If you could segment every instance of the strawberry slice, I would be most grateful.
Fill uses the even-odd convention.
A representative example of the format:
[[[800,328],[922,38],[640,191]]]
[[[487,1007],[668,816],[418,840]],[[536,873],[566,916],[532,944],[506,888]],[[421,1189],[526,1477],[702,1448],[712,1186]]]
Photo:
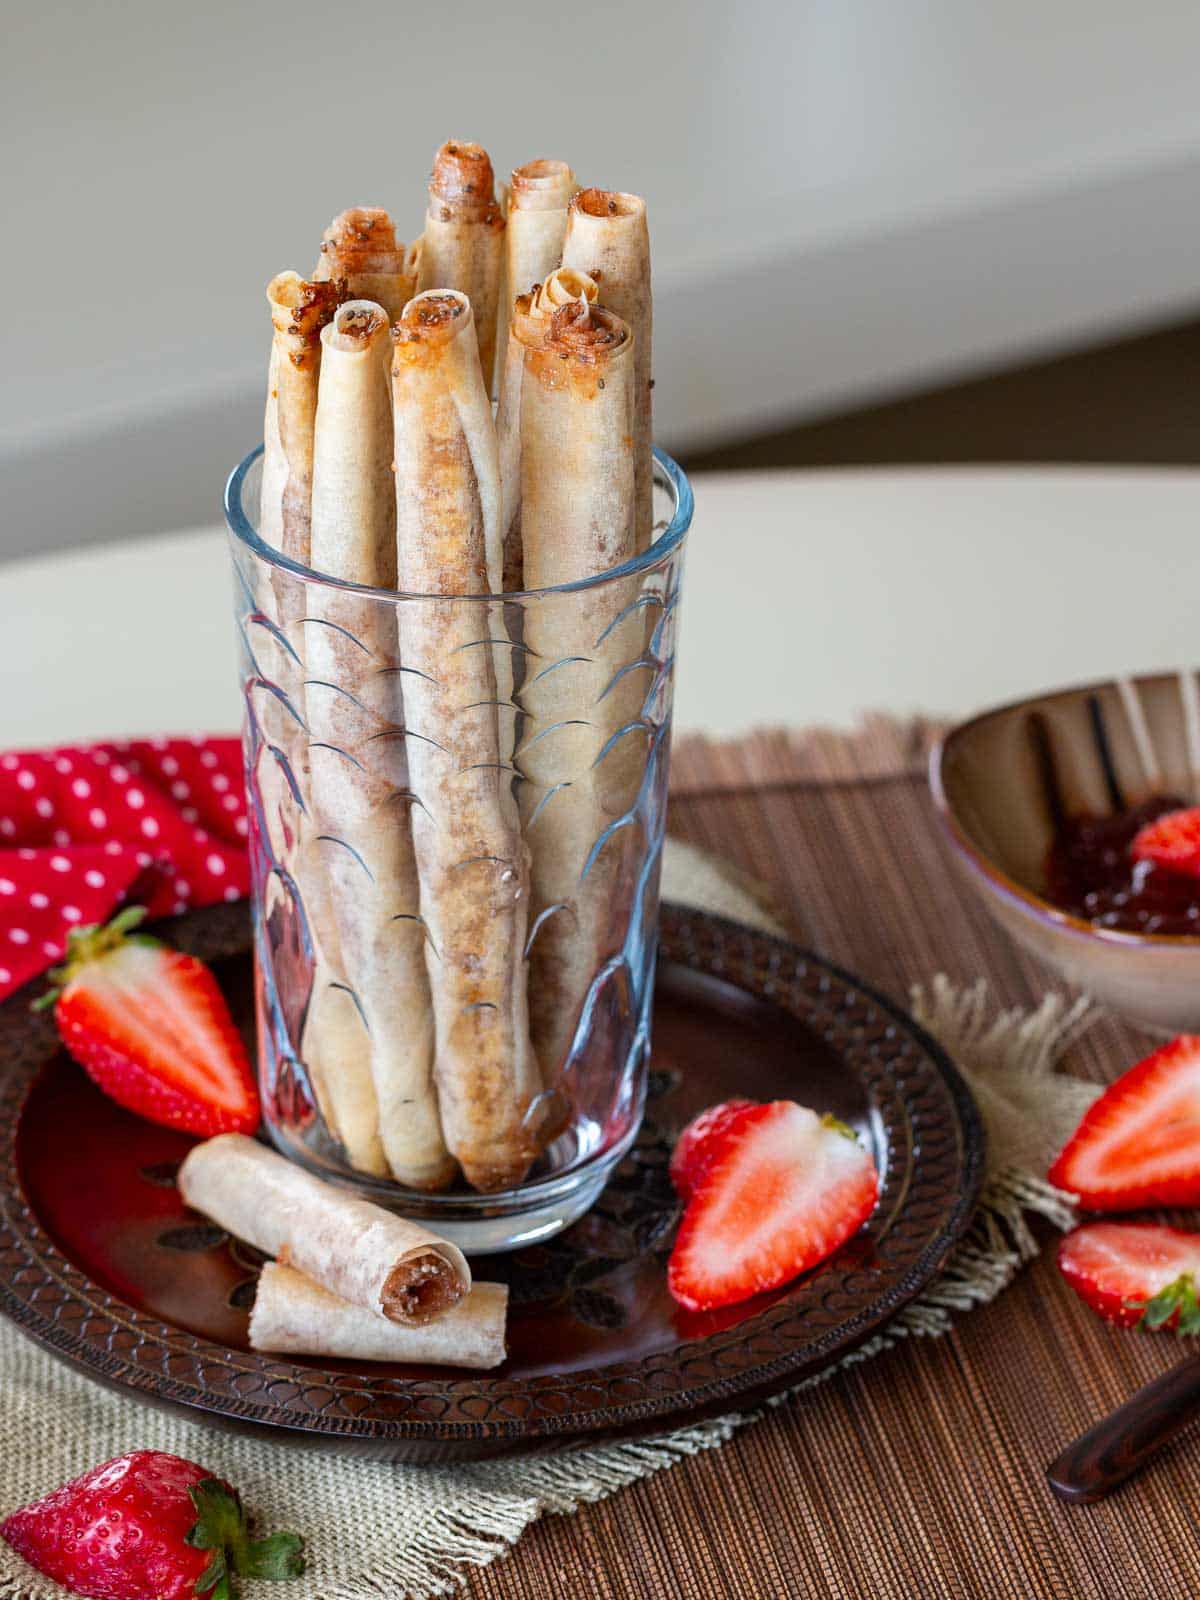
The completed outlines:
[[[1190,1205],[1200,1202],[1200,1036],[1181,1035],[1130,1068],[1093,1104],[1050,1169],[1049,1182],[1078,1196],[1083,1208],[1095,1211],[1127,1210],[1150,1205]]]
[[[1149,861],[1167,870],[1200,879],[1200,806],[1168,812],[1139,830],[1129,847],[1134,861]]]
[[[146,916],[142,907],[122,910],[107,926],[78,928],[70,936],[65,964],[50,973],[54,987],[35,1004],[40,1009],[53,1003],[60,1036],[68,1051],[102,1090],[127,1109],[154,1122],[204,1136],[232,1131],[253,1133],[260,1122],[259,1100],[245,1050],[214,976],[202,962],[133,931]]]
[[[1152,1329],[1173,1327],[1181,1334],[1200,1334],[1200,1304],[1197,1300],[1196,1281],[1200,1273],[1200,1234],[1152,1223],[1095,1222],[1082,1225],[1064,1238],[1058,1252],[1059,1268],[1070,1287],[1102,1316],[1122,1326],[1141,1325]]]
[[[755,1103],[743,1098],[734,1098],[708,1108],[687,1124],[678,1137],[671,1156],[669,1174],[672,1184],[682,1200],[688,1200],[705,1168],[713,1137],[722,1130],[735,1114]]]
[[[786,1283],[832,1254],[859,1228],[873,1210],[879,1191],[874,1161],[846,1125],[786,1100],[736,1109],[706,1140],[706,1163],[686,1210],[668,1267],[668,1285],[673,1298],[690,1310],[708,1310],[732,1304]]]

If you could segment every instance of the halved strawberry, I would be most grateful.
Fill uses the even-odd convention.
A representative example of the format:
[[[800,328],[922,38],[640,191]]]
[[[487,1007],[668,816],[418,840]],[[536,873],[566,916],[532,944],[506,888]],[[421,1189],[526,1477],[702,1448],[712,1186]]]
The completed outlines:
[[[1065,1280],[1097,1313],[1122,1326],[1140,1324],[1150,1328],[1173,1327],[1181,1334],[1200,1333],[1200,1305],[1197,1301],[1196,1282],[1200,1272],[1200,1234],[1152,1223],[1095,1222],[1082,1225],[1064,1238],[1059,1247],[1058,1263]]]
[[[1153,1205],[1188,1205],[1200,1202],[1200,1036],[1183,1034],[1131,1067],[1095,1101],[1050,1169],[1049,1180],[1058,1187],[1077,1195],[1085,1210],[1118,1211]]]
[[[1192,807],[1169,812],[1143,827],[1135,836],[1130,847],[1134,861],[1150,861],[1173,872],[1200,878],[1200,807]]]
[[[36,1003],[39,1008],[54,1003],[59,1033],[66,1048],[102,1090],[121,1105],[151,1121],[201,1135],[255,1131],[261,1118],[258,1097],[245,1049],[213,975],[203,963],[142,934],[131,934],[146,915],[141,907],[122,910],[107,926],[77,928],[69,938],[66,963],[49,974],[55,986]]]
[[[706,1164],[686,1210],[668,1267],[668,1285],[673,1298],[690,1310],[710,1310],[782,1285],[829,1256],[857,1230],[875,1208],[879,1182],[872,1158],[846,1125],[786,1100],[737,1109],[707,1139]]]
[[[695,1187],[707,1162],[713,1136],[721,1131],[734,1114],[753,1104],[749,1099],[734,1098],[708,1108],[687,1124],[678,1137],[671,1156],[669,1174],[672,1184],[681,1198],[686,1201]]]

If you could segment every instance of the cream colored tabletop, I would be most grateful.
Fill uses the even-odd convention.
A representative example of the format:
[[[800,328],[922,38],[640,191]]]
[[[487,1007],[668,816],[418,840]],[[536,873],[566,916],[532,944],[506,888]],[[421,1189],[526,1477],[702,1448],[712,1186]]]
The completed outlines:
[[[677,694],[677,726],[725,735],[768,724],[845,723],[869,708],[960,713],[1035,689],[1112,673],[1194,664],[1199,656],[1200,472],[1117,469],[987,469],[822,471],[702,475],[695,482],[697,507],[687,562]],[[233,728],[239,715],[225,535],[213,527],[0,566],[0,676],[6,688],[0,744],[24,746],[127,733]]]

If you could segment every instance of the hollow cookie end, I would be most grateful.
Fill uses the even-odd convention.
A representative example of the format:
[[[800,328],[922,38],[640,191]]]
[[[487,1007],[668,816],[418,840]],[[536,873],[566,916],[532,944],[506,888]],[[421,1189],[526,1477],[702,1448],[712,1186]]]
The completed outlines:
[[[464,1292],[463,1282],[451,1263],[436,1251],[430,1250],[407,1260],[394,1267],[385,1281],[380,1296],[380,1309],[386,1318],[401,1324],[416,1325],[432,1321],[447,1312],[462,1299]]]
[[[625,192],[604,190],[594,187],[581,190],[573,199],[571,203],[574,210],[586,216],[599,219],[607,219],[613,217],[642,217],[645,212],[645,202],[640,196]]]

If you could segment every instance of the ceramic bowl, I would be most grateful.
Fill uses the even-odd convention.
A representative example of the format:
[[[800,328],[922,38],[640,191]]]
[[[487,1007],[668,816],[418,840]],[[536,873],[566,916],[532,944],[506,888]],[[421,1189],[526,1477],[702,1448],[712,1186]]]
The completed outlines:
[[[1050,692],[983,712],[952,729],[934,750],[929,771],[934,800],[958,866],[1000,925],[1023,947],[1098,1000],[1148,1027],[1171,1032],[1200,1031],[1200,937],[1127,932],[1097,927],[1056,907],[1046,899],[1046,857],[1059,819],[1086,812],[1111,815],[1156,794],[1196,798],[1200,764],[1200,692],[1194,672],[1128,678]]]

